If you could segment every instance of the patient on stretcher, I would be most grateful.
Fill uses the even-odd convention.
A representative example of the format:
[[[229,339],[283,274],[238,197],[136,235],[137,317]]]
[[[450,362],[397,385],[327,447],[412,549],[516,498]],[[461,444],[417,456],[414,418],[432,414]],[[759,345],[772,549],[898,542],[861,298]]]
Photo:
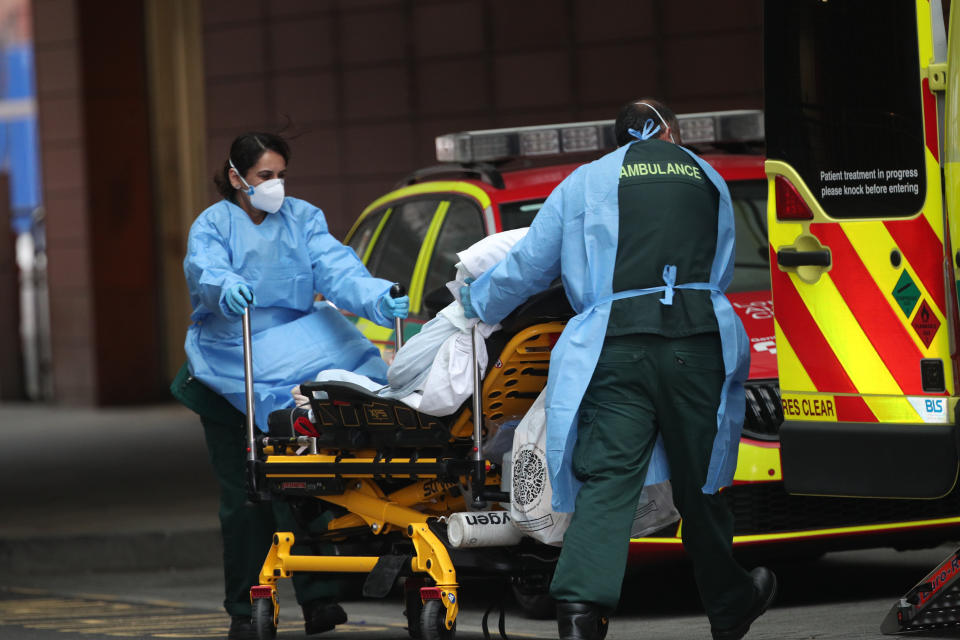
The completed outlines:
[[[502,259],[513,245],[527,233],[526,227],[488,236],[457,254],[456,278],[446,285],[456,299],[424,325],[419,333],[409,339],[396,354],[387,374],[389,385],[384,387],[363,376],[345,370],[328,370],[317,373],[316,381],[336,381],[354,383],[382,397],[396,399],[422,413],[435,416],[445,416],[454,413],[473,392],[472,327],[477,324],[479,335],[485,339],[499,329],[501,325],[488,325],[475,319],[465,318],[459,299],[459,291],[467,277],[477,277]],[[485,342],[477,344],[477,357],[480,371],[485,372],[488,358]],[[308,399],[295,387],[292,392],[298,407],[308,405]]]
[[[446,284],[456,300],[443,309],[399,350],[388,370],[388,387],[347,370],[326,370],[317,374],[316,381],[351,383],[381,397],[399,401],[423,414],[439,417],[454,414],[473,393],[472,328],[476,324],[483,339],[477,346],[477,357],[480,371],[485,373],[488,359],[486,339],[501,328],[499,324],[491,326],[465,317],[459,299],[459,291],[467,277],[476,277],[497,263],[526,232],[525,228],[486,237],[458,255],[456,279]],[[512,522],[525,534],[545,544],[560,545],[571,514],[552,512],[550,478],[545,478],[546,420],[544,393],[540,393],[524,416],[489,423],[490,430],[483,445],[484,458],[502,466],[511,495],[514,487],[520,486],[525,499],[522,505],[509,503]],[[666,530],[680,519],[673,503],[669,481],[643,488],[631,530],[631,537],[642,537]],[[556,314],[555,303],[540,299],[538,311],[550,316]],[[298,407],[308,407],[310,402],[296,387],[293,392]],[[508,317],[504,322],[510,328],[511,322]]]

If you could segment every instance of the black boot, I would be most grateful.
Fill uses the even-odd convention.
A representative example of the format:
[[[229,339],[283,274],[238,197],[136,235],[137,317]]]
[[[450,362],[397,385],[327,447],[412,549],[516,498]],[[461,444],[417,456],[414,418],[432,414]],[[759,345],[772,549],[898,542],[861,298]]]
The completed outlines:
[[[754,585],[755,591],[754,598],[749,609],[741,620],[732,627],[727,629],[721,629],[711,628],[712,635],[714,640],[739,640],[745,636],[752,623],[765,612],[772,603],[777,593],[777,582],[775,574],[765,567],[757,567],[750,572]]]
[[[600,606],[592,603],[557,601],[557,617],[559,636],[560,640],[603,640],[607,632],[608,620],[602,611]]]
[[[231,623],[228,633],[227,640],[258,640],[258,635],[252,623],[250,616],[243,616],[237,615],[231,617]]]
[[[318,600],[314,600],[307,603],[302,606],[304,617],[306,635],[312,635],[332,630],[336,625],[345,623],[347,620],[347,615],[340,605],[335,603]]]

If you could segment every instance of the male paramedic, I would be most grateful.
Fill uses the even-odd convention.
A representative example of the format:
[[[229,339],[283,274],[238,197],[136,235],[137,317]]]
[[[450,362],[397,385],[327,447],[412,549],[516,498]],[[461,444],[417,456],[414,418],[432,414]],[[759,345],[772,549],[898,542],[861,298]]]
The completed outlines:
[[[748,573],[732,558],[733,518],[718,490],[732,483],[745,404],[743,386],[749,367],[748,337],[724,292],[733,275],[735,228],[729,193],[723,180],[706,162],[680,146],[677,117],[663,104],[648,98],[624,105],[615,123],[618,149],[574,171],[549,196],[526,234],[503,260],[460,292],[466,313],[493,324],[559,276],[575,312],[553,350],[547,386],[547,454],[555,511],[573,513],[549,592],[556,600],[560,640],[594,640],[605,636],[608,615],[618,603],[628,552],[631,524],[642,486],[671,478],[674,501],[682,517],[682,537],[715,640],[738,640],[771,604],[776,592],[776,576],[763,566]]]

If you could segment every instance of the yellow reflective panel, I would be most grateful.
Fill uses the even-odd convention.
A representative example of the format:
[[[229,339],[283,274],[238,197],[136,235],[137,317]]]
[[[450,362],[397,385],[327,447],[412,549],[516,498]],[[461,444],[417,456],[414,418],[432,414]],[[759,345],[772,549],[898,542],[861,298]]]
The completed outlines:
[[[780,454],[779,447],[773,443],[760,445],[746,442],[742,440],[739,445],[738,461],[734,478],[734,482],[761,482],[782,480],[782,473],[780,463]]]
[[[373,250],[384,228],[392,213],[393,209],[391,208],[384,213],[366,247],[362,259],[363,263],[367,265]]]
[[[806,284],[791,274],[790,278],[812,317],[857,390],[862,393],[899,394],[901,390],[872,345],[828,274],[824,274],[815,285]]]
[[[921,293],[920,300],[932,300],[930,292],[925,289],[921,280],[904,257],[900,268],[891,267],[890,254],[898,246],[884,224],[879,221],[842,224],[845,234],[882,294],[921,353],[928,356],[939,346],[935,338],[930,349],[926,347],[910,324],[910,318],[905,317],[893,296],[904,269]],[[943,301],[939,301],[929,307],[943,327],[945,320],[938,307],[943,305]],[[919,302],[913,308],[914,314],[921,306]],[[869,282],[863,286],[871,286]],[[946,334],[945,330],[938,333]]]
[[[361,219],[371,211],[391,201],[418,195],[430,194],[459,193],[469,196],[480,203],[481,209],[488,209],[491,204],[490,198],[484,190],[472,184],[456,181],[430,181],[401,188],[388,193],[376,200],[367,207],[361,215]]]
[[[829,394],[797,394],[784,392],[780,397],[785,419],[824,422],[838,422],[837,405],[834,396]]]
[[[438,206],[429,226],[419,252],[411,282],[410,293],[410,314],[416,314],[420,312],[426,278],[429,266],[440,231],[451,203],[443,200]]]
[[[960,516],[940,519],[900,522],[889,524],[877,524],[791,532],[734,536],[733,541],[734,545],[750,543],[795,540],[810,538],[830,537],[848,534],[859,534],[875,532],[891,532],[911,530],[918,530],[926,528],[960,523]]]
[[[813,392],[817,390],[798,358],[791,344],[775,319],[774,324],[778,363],[778,368],[781,390],[787,388],[791,391],[806,391]],[[785,381],[789,381],[789,387],[785,387]]]

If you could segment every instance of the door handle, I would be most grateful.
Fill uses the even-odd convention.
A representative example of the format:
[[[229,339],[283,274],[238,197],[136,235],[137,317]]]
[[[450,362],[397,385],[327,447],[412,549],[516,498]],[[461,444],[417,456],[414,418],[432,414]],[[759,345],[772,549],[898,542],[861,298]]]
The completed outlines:
[[[831,254],[829,249],[825,249],[810,251],[798,251],[794,249],[784,248],[777,251],[777,261],[780,266],[787,267],[813,266],[828,267],[831,265]]]

